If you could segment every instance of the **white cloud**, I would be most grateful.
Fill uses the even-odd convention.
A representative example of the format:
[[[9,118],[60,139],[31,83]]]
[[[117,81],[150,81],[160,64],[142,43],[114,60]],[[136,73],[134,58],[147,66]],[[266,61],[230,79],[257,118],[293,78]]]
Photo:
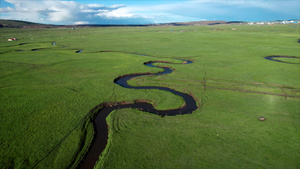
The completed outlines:
[[[119,9],[113,10],[97,14],[99,16],[105,17],[108,18],[131,18],[135,16],[136,15],[125,8],[121,8]]]
[[[89,24],[89,22],[83,21],[78,21],[73,24],[78,25]]]
[[[0,8],[0,13],[5,13],[17,11],[13,8],[7,7],[5,8]]]
[[[270,18],[270,19],[283,16],[286,17],[299,18],[299,6],[300,1],[296,0],[211,0],[201,0],[179,1],[151,1],[152,4],[145,3],[144,5],[133,5],[127,6],[123,4],[117,4],[109,6],[101,4],[86,4],[73,1],[49,0],[4,0],[14,5],[14,8],[0,8],[0,13],[5,13],[5,18],[27,20],[36,22],[40,22],[41,20],[45,23],[64,24],[89,23],[93,24],[124,23],[154,23],[184,21],[211,20],[215,18],[219,20],[221,19],[226,20],[255,20],[255,17],[264,18]],[[164,2],[167,4],[158,4]]]
[[[135,15],[132,13],[128,13],[127,9],[122,9],[125,5],[116,4],[116,5],[109,6],[98,4],[84,4],[73,1],[46,0],[27,1],[20,0],[5,0],[16,7],[14,8],[0,8],[0,13],[6,13],[10,14],[10,18],[25,20],[31,17],[31,21],[38,22],[42,20],[50,23],[67,24],[90,23],[94,22],[101,23],[101,20],[109,18],[130,18]]]

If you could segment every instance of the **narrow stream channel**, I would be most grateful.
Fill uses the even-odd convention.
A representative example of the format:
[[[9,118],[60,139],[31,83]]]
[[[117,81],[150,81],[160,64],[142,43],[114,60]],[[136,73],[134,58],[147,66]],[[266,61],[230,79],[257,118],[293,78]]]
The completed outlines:
[[[287,56],[275,55],[271,55],[273,56],[268,56],[264,57],[265,59],[278,62],[292,64],[298,64],[300,63],[290,62],[284,61],[276,59],[277,58],[289,58],[296,59],[300,59],[299,57],[293,56]]]
[[[154,108],[152,104],[146,103],[136,103],[112,106],[107,106],[99,110],[96,117],[93,122],[94,122],[94,129],[95,131],[94,140],[88,151],[82,161],[77,167],[81,169],[89,169],[94,168],[95,163],[98,161],[100,155],[105,148],[107,143],[108,135],[108,130],[106,121],[106,117],[114,110],[126,108],[137,108],[143,111],[150,113],[156,114],[162,116],[167,116],[165,115],[171,116],[183,114],[189,114],[197,109],[197,104],[195,100],[191,95],[174,90],[166,87],[148,86],[132,86],[127,83],[127,81],[135,77],[147,76],[151,75],[156,76],[172,73],[174,71],[170,68],[155,66],[152,64],[157,63],[167,63],[162,61],[151,61],[143,64],[150,67],[164,68],[164,71],[152,74],[148,73],[136,74],[131,74],[122,76],[115,79],[113,82],[125,88],[136,89],[154,89],[168,91],[183,98],[185,102],[185,105],[179,108],[170,110],[158,110]],[[178,59],[184,62],[184,64],[189,64],[193,62],[186,60]]]
[[[76,52],[76,53],[80,53],[84,50],[79,50],[77,51]]]

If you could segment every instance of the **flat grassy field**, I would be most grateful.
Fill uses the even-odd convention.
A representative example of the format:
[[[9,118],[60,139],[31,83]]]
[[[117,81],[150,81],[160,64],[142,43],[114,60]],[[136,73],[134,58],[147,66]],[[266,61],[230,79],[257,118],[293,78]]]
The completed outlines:
[[[265,56],[280,55],[300,57],[299,28],[289,25],[258,26],[238,25],[219,25],[217,26],[158,27],[128,27],[61,29],[11,29],[1,28],[0,41],[0,144],[0,168],[74,168],[90,144],[93,134],[93,127],[90,119],[93,108],[103,102],[130,101],[137,99],[151,100],[158,109],[168,109],[180,107],[184,103],[181,98],[165,91],[125,89],[113,83],[114,79],[121,75],[142,72],[159,72],[160,68],[151,68],[143,65],[145,61],[158,60],[179,62],[176,58],[183,58],[193,60],[193,65],[158,63],[157,65],[170,66],[176,69],[173,73],[161,76],[136,78],[129,82],[133,85],[152,85],[169,87],[179,91],[193,94],[201,106],[193,114],[170,117],[163,117],[131,109],[115,110],[107,119],[110,127],[108,145],[94,168],[235,168],[300,168],[300,126],[300,67],[298,58],[278,58],[280,60],[297,64],[281,63],[264,59]],[[18,41],[8,42],[6,39],[16,37]],[[265,121],[257,120],[261,116],[266,117]],[[150,55],[154,57],[136,55],[132,53]],[[83,49],[81,53],[75,52]]]

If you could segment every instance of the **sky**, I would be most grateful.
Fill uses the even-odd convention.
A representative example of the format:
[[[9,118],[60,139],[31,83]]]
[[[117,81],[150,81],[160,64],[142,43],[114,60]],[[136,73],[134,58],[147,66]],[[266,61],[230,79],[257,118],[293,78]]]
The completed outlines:
[[[279,20],[300,19],[300,0],[172,0],[107,0],[62,0],[0,0],[0,19],[8,19],[28,21],[40,23],[63,25],[86,24],[144,24],[163,23],[176,22],[199,21],[224,20],[227,21],[270,21]]]

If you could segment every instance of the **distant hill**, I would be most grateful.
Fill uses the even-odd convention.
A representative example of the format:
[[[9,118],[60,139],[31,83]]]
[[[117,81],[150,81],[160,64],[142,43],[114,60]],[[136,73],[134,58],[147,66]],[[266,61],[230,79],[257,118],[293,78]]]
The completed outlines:
[[[64,26],[71,27],[125,27],[123,26],[130,27],[139,27],[156,26],[192,26],[209,25],[226,24],[230,24],[245,23],[242,21],[196,21],[194,22],[177,22],[169,23],[151,24],[137,24],[119,25],[115,24],[109,25],[103,25],[99,24],[93,25],[66,25]]]
[[[225,21],[219,20],[221,21],[203,21],[187,22],[180,22],[170,23],[166,25],[179,26],[194,26],[207,25],[211,25],[226,24],[232,24],[243,23],[243,21]]]
[[[31,27],[54,27],[54,25],[50,25],[37,23],[25,21],[15,20],[6,20],[0,19],[0,27],[16,28]]]
[[[100,24],[86,25],[59,25],[43,24],[25,21],[15,20],[6,20],[0,19],[0,28],[47,28],[66,27],[71,27],[69,28],[76,27],[119,27],[130,26],[134,27],[153,26],[190,26],[209,25],[226,24],[230,24],[243,23],[240,21],[205,21],[187,22],[177,22],[171,23],[151,24],[130,24],[126,25],[122,24],[118,25],[117,24],[113,25],[104,25]]]

